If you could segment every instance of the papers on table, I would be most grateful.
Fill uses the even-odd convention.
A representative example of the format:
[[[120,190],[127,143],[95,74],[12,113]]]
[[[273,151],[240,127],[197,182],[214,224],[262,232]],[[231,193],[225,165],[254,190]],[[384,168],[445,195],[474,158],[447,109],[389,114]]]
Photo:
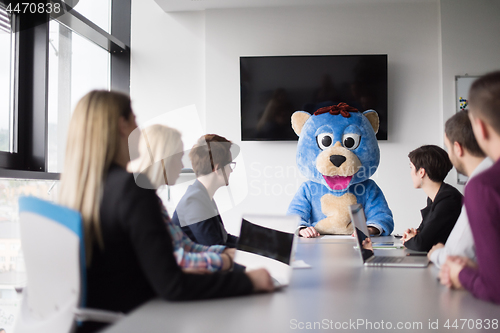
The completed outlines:
[[[324,235],[319,237],[321,239],[327,240],[332,239],[350,239],[355,240],[353,236],[352,238],[352,235]]]
[[[311,266],[302,260],[297,260],[293,261],[291,266],[292,266],[293,269],[300,269],[307,268],[311,268]]]

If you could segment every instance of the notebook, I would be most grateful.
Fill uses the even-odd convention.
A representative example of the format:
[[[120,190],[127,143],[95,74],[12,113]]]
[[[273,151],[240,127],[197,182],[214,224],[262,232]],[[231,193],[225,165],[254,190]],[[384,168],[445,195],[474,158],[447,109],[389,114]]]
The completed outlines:
[[[409,256],[405,255],[395,256],[378,256],[372,251],[363,249],[361,245],[364,239],[368,238],[369,233],[366,223],[366,219],[363,208],[361,204],[350,205],[349,209],[354,228],[356,235],[356,239],[358,244],[357,249],[365,266],[377,266],[400,267],[427,267],[429,261],[427,256]]]
[[[292,263],[294,258],[297,241],[296,230],[300,221],[299,217],[294,215],[288,216],[255,215],[245,214],[242,219],[242,223],[234,260],[237,263],[244,266],[249,270],[263,268],[267,269],[273,279],[274,284],[276,288],[287,286],[290,281],[292,273]]]

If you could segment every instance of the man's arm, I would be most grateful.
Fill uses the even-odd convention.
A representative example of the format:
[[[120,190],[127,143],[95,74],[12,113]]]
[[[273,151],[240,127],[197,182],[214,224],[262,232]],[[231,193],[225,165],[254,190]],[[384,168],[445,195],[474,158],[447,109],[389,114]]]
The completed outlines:
[[[500,286],[498,278],[500,275],[500,265],[494,264],[498,262],[498,253],[500,253],[500,225],[497,220],[500,215],[500,195],[490,184],[483,182],[482,179],[471,179],[465,191],[465,204],[469,220],[475,243],[478,268],[464,267],[459,274],[459,279],[464,288],[468,290],[475,296],[482,299],[500,303]]]
[[[428,259],[434,263],[437,268],[439,268],[446,262],[447,254],[445,247],[442,243],[438,243],[432,247],[428,254]]]

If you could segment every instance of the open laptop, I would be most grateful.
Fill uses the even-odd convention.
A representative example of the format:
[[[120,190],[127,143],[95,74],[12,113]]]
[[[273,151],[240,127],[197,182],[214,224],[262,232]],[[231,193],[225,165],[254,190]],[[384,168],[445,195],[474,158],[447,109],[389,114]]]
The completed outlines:
[[[397,256],[381,256],[375,255],[373,251],[362,249],[362,243],[364,239],[368,238],[368,229],[366,223],[366,219],[363,208],[361,204],[350,205],[349,209],[355,232],[357,237],[356,238],[358,244],[357,248],[363,261],[366,266],[410,267],[427,267],[429,262],[427,256],[409,256],[405,255]]]
[[[292,273],[292,263],[294,258],[297,241],[295,232],[300,221],[299,216],[284,216],[256,215],[245,214],[242,219],[242,223],[234,260],[237,263],[244,266],[249,270],[263,268],[267,269],[273,279],[275,287],[278,288],[289,285]]]

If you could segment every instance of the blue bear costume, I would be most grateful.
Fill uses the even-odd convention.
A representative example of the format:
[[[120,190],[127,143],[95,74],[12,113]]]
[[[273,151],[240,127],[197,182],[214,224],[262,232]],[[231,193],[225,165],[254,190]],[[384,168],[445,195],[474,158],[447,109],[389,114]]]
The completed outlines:
[[[351,234],[353,229],[348,210],[349,205],[359,203],[363,206],[367,220],[367,225],[377,228],[381,235],[388,235],[393,231],[394,225],[392,214],[381,190],[373,180],[369,179],[379,167],[380,151],[375,134],[378,130],[379,122],[377,113],[372,109],[361,113],[356,109],[344,103],[340,104],[319,109],[312,115],[303,111],[297,111],[292,116],[292,127],[299,138],[297,150],[297,164],[301,173],[309,179],[301,185],[290,204],[287,214],[295,214],[300,216],[302,221],[301,226],[309,227],[313,225],[320,234]]]

